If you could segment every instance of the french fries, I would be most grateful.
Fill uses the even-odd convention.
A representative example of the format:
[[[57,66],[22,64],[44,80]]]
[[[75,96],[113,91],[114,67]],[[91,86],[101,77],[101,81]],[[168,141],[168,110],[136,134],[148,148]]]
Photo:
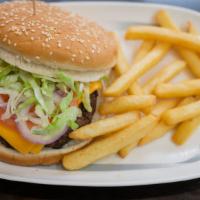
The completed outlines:
[[[154,41],[144,41],[139,48],[133,58],[133,64],[134,64],[142,60],[150,51],[154,47],[155,43]]]
[[[169,98],[182,97],[186,97],[195,95],[199,95],[200,93],[200,79],[185,81],[180,83],[174,84],[170,83],[166,83],[158,85],[155,90],[154,93],[157,97],[162,98]]]
[[[117,41],[118,46],[118,50],[117,63],[115,67],[115,71],[116,71],[118,75],[120,75],[124,73],[129,70],[130,67],[124,54],[121,46],[119,40],[117,33],[114,33],[115,37]]]
[[[183,99],[179,102],[178,106],[180,106],[178,107],[185,105],[195,102],[197,99],[194,97],[188,97]]]
[[[198,77],[200,77],[200,59],[198,54],[193,51],[186,49],[178,47],[176,49],[181,57],[187,62],[188,66],[193,74]],[[162,10],[157,13],[155,18],[157,23],[162,26],[176,31],[181,31],[176,25],[171,18],[167,12],[163,10]]]
[[[138,82],[136,82],[132,84],[128,90],[128,94],[131,95],[143,95],[143,91],[141,87]]]
[[[155,16],[155,20],[158,25],[165,27],[169,29],[171,29],[177,31],[182,31],[179,28],[172,19],[168,13],[164,10],[161,10],[157,12]]]
[[[170,49],[170,45],[168,44],[157,44],[145,57],[145,58],[140,61],[132,66],[127,72],[120,77],[115,80],[104,92],[104,96],[118,96],[120,95],[128,89],[130,85],[134,83],[137,79],[154,66],[164,57],[169,50]]]
[[[143,145],[151,142],[165,135],[166,133],[174,128],[175,128],[176,125],[168,125],[162,121],[161,121],[153,128],[154,129],[149,132],[140,140],[139,145]],[[161,104],[156,107],[158,108],[154,108],[153,112],[152,113],[154,112],[154,115],[156,112],[158,116],[158,113],[160,118],[162,114],[163,113],[168,109],[170,104],[166,104],[168,103],[164,101],[159,103]],[[193,97],[189,97],[184,99],[180,102],[179,102],[178,106],[181,106],[186,105],[195,101],[195,98]],[[176,103],[177,104],[176,100],[174,100],[174,107]],[[171,102],[173,102],[172,99]],[[173,106],[173,104],[170,105]]]
[[[198,31],[197,27],[195,27],[193,23],[190,21],[188,24],[188,32],[195,35],[199,35],[199,31]]]
[[[165,100],[161,101],[152,108],[150,112],[151,112],[151,114],[157,117],[159,117],[166,111],[176,106],[179,102],[179,100],[177,99],[168,99],[170,100]]]
[[[132,65],[133,64],[134,64],[140,61],[148,54],[151,49],[152,51],[153,45],[154,47],[155,42],[151,41],[144,41],[140,46],[136,53],[134,57]],[[136,82],[134,83],[129,87],[128,92],[130,95],[136,94],[134,95],[142,95],[143,93],[143,91],[141,87],[138,83],[139,82]]]
[[[143,137],[144,135],[141,134],[141,130],[144,129],[154,122],[157,121],[157,118],[151,115],[148,116],[143,118],[127,128],[113,134],[109,135],[105,138],[101,138],[97,139],[91,143],[87,146],[74,152],[65,155],[62,162],[65,169],[70,170],[77,170],[87,166],[92,163],[106,156],[116,153],[121,149],[126,146],[135,142],[133,141],[137,141]]]
[[[170,99],[172,100],[167,100],[159,102],[158,104],[153,107],[151,111],[151,115],[155,116],[157,119],[158,121],[163,113],[167,110],[171,108],[172,108],[177,105],[179,101],[175,99]],[[125,147],[118,152],[118,153],[122,158],[126,157],[131,150],[135,147],[136,147],[135,142]],[[143,135],[147,135],[145,134],[151,135],[152,131],[153,128],[156,127],[157,123],[156,121],[155,123],[153,123],[148,127],[146,129],[142,130]],[[139,141],[139,139],[137,142],[138,145]]]
[[[125,38],[129,40],[140,39],[144,39],[134,56],[131,66],[127,61],[117,35],[115,35],[118,42],[118,53],[117,64],[114,69],[119,77],[114,80],[112,84],[103,91],[104,97],[113,97],[108,99],[110,101],[103,101],[99,107],[99,113],[105,116],[105,118],[82,127],[69,134],[69,137],[76,140],[85,140],[92,139],[91,143],[83,148],[68,154],[64,156],[63,161],[64,168],[70,170],[77,170],[86,166],[106,156],[116,153],[123,158],[127,156],[131,150],[138,146],[142,146],[162,137],[171,130],[176,129],[172,137],[172,141],[177,145],[181,145],[185,143],[200,124],[200,98],[197,96],[200,95],[200,64],[200,58],[198,54],[200,51],[200,46],[199,33],[195,26],[190,21],[188,24],[188,33],[183,33],[165,10],[160,10],[155,16],[155,22],[163,27],[144,26],[130,27],[125,34]],[[148,71],[161,61],[162,58],[168,53],[172,46],[173,46],[183,60],[177,59],[165,66],[142,86],[139,83],[141,77]],[[167,83],[186,68],[187,65],[190,70],[197,78],[177,83]],[[112,116],[106,116],[106,115],[115,114]]]
[[[82,127],[76,130],[69,134],[69,137],[73,139],[82,140],[90,139],[95,137],[103,135],[117,131],[126,127],[132,124],[138,119],[139,119],[139,114],[137,113],[131,112],[119,115],[97,121]]]
[[[118,43],[118,52],[117,63],[115,67],[115,71],[116,71],[118,75],[121,75],[128,71],[130,69],[130,65],[128,63],[121,46],[119,42],[119,39],[117,34],[115,32],[115,36]],[[133,86],[129,92],[130,95],[139,95],[143,94],[140,86],[137,82],[133,84]],[[140,50],[144,51],[143,49]],[[146,45],[143,47],[144,48]],[[137,55],[140,56],[142,55]],[[143,53],[144,55],[144,52]]]
[[[196,128],[197,129],[200,125],[200,116],[197,117],[192,119],[188,121],[181,123],[176,130],[172,137],[173,142],[178,145],[181,145],[185,143],[191,136],[194,132]]]
[[[131,150],[135,148],[138,144],[141,138],[137,140],[121,149],[118,153],[118,154],[121,158],[125,158],[130,152]],[[144,129],[143,128],[140,132],[141,135],[145,135],[152,131],[152,129],[156,126],[158,122],[157,121],[153,121],[151,125],[150,125]]]
[[[196,77],[200,78],[200,70],[199,65],[200,67],[200,59],[198,54],[190,50],[186,49],[178,48],[177,46],[177,50],[179,54],[187,63],[190,70]]]
[[[144,145],[149,143],[161,137],[167,133],[167,132],[171,130],[176,126],[174,125],[168,125],[161,121],[162,122],[158,122],[160,123],[154,127],[150,132],[146,132],[148,133],[140,140],[139,145]]]
[[[138,146],[138,141],[135,141],[131,144],[130,144],[127,146],[121,149],[118,153],[118,154],[121,158],[125,158],[132,150]],[[141,131],[144,132],[146,133],[147,130],[145,129]]]
[[[169,110],[164,113],[162,117],[165,122],[170,125],[177,124],[184,121],[191,119],[200,115],[200,100],[197,101],[192,103],[191,103],[187,105],[182,106],[172,109]]]
[[[174,61],[166,66],[165,66],[155,75],[148,81],[145,84],[142,89],[144,94],[148,94],[152,93],[155,87],[159,84],[164,82],[168,82],[170,80],[183,70],[186,66],[186,63],[180,60],[176,60]]]
[[[128,29],[125,36],[127,40],[141,39],[148,40],[154,40],[168,43],[172,45],[175,45],[187,48],[195,51],[200,52],[200,41],[197,36],[192,35],[188,33],[185,33],[177,31],[170,30],[166,28],[155,27],[151,26],[133,26],[129,28]]]
[[[117,114],[133,110],[137,110],[151,106],[155,104],[156,102],[156,97],[152,95],[127,95],[129,96],[124,96],[118,97],[113,100],[109,102],[106,102],[100,105],[99,110],[100,114],[104,115],[109,114]]]

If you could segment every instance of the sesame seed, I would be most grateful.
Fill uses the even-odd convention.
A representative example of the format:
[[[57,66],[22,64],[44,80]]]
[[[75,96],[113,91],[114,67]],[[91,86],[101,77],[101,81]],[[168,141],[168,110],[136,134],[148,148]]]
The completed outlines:
[[[2,41],[5,42],[6,42],[7,38],[5,36]]]
[[[86,60],[90,60],[90,57],[88,56],[86,56]]]
[[[58,41],[57,44],[57,45],[60,49],[62,46],[61,41]]]

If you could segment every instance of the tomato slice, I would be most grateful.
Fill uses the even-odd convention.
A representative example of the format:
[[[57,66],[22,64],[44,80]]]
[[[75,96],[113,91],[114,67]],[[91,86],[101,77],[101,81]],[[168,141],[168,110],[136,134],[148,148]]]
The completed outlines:
[[[76,98],[74,98],[71,103],[70,105],[73,106],[78,106],[80,104],[80,100]]]
[[[18,131],[15,121],[13,117],[5,120],[1,120],[1,118],[2,114],[6,111],[4,110],[6,109],[0,108],[0,123],[5,125],[6,126],[16,131]]]
[[[3,94],[0,95],[1,97],[4,101],[5,102],[7,102],[9,98],[9,95]]]

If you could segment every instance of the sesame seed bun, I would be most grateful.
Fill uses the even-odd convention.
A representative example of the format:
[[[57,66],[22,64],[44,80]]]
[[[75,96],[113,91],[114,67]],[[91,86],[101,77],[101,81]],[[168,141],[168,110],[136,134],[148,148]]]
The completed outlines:
[[[53,76],[57,70],[62,70],[72,76],[75,76],[77,80],[84,76],[81,81],[91,81],[94,79],[99,79],[98,74],[105,74],[115,65],[117,53],[117,45],[112,33],[108,32],[94,22],[91,22],[81,16],[72,14],[42,2],[36,2],[36,15],[33,15],[32,2],[28,1],[13,1],[0,4],[0,58],[11,64],[15,65],[33,73],[43,73],[46,75]],[[94,78],[89,78],[94,74]]]

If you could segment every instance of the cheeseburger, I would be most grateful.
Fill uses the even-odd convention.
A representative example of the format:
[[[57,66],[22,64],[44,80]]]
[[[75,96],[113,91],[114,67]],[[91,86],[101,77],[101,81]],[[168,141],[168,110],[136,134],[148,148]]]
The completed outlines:
[[[73,14],[42,2],[36,2],[36,14],[33,13],[32,2],[28,1],[13,1],[0,4],[0,160],[13,164],[24,165],[52,164],[58,162],[62,159],[63,155],[82,147],[91,141],[81,141],[71,140],[68,136],[72,131],[91,122],[96,108],[96,104],[98,95],[98,91],[101,87],[101,82],[104,77],[108,75],[111,69],[116,64],[117,49],[115,40],[112,33],[108,32],[100,26],[78,15]]]

